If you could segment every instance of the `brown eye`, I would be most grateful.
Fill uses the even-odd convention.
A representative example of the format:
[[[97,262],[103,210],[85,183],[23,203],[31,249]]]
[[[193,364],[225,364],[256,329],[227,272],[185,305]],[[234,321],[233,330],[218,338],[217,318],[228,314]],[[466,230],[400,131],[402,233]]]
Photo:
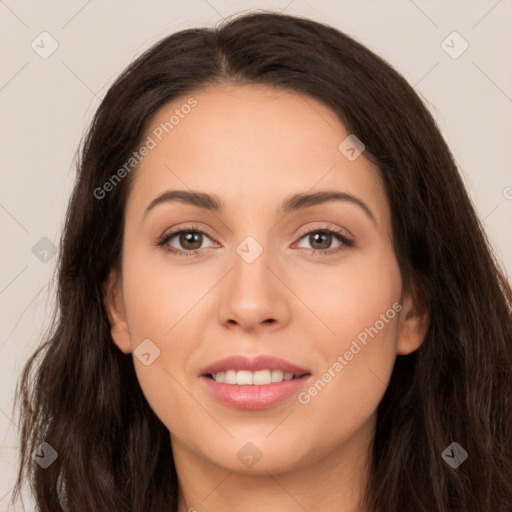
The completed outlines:
[[[311,251],[312,254],[326,255],[324,256],[334,255],[342,251],[354,247],[354,240],[348,237],[340,230],[335,228],[322,227],[305,232],[304,231],[299,239],[298,248],[307,249]],[[303,244],[307,242],[307,246]]]
[[[329,249],[332,242],[332,234],[326,232],[322,232],[318,231],[320,232],[315,232],[309,235],[309,242],[312,248],[321,250],[325,249]]]
[[[300,240],[301,244],[303,244],[305,240],[309,246],[302,245],[302,248],[306,248],[323,254],[324,253],[333,252],[346,246],[350,246],[351,242],[345,237],[339,233],[329,230],[324,229],[320,230],[317,229],[309,232],[303,235]],[[333,247],[333,242],[338,243]]]
[[[202,249],[203,241],[212,239],[207,234],[197,229],[182,229],[165,235],[158,241],[158,245],[170,252],[183,256],[192,256],[198,253]]]
[[[200,249],[203,241],[203,234],[199,232],[195,231],[182,231],[178,237],[179,243],[183,249],[192,250]]]

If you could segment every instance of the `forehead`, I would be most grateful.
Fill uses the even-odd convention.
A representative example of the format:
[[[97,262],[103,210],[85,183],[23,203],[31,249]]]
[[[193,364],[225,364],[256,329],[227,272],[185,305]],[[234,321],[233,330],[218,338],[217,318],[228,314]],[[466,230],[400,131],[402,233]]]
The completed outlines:
[[[152,119],[145,135],[154,141],[153,147],[143,159],[135,173],[135,179],[129,203],[138,210],[142,209],[157,195],[168,189],[193,189],[220,196],[225,204],[240,211],[240,207],[260,209],[267,205],[275,210],[285,196],[298,191],[333,188],[354,194],[373,204],[377,216],[386,216],[386,204],[378,170],[363,155],[351,162],[340,150],[339,145],[350,135],[333,111],[320,101],[294,92],[261,85],[216,85],[184,95],[161,108]]]

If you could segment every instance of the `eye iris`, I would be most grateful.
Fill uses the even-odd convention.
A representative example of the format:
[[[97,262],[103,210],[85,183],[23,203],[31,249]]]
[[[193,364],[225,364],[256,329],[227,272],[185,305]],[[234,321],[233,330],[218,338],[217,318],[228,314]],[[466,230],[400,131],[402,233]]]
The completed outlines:
[[[332,235],[328,233],[321,232],[317,232],[311,235],[310,236],[310,243],[313,248],[320,249],[328,249],[330,245]],[[315,247],[315,244],[319,241],[319,237],[321,240],[323,236],[324,245],[323,243],[323,245],[319,247]],[[320,243],[321,245],[321,241],[320,239]],[[327,241],[327,243],[324,242]]]
[[[201,248],[202,242],[202,234],[195,232],[182,232],[179,240],[182,247],[193,250]],[[193,246],[188,245],[186,244],[192,244]]]

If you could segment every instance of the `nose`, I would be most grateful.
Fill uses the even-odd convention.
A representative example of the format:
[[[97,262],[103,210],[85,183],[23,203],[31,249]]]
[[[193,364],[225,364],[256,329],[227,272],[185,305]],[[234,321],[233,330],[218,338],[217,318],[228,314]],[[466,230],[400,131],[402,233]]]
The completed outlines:
[[[289,322],[289,292],[283,282],[283,277],[279,277],[280,271],[275,262],[271,261],[269,251],[264,250],[254,261],[247,260],[235,253],[232,262],[232,268],[224,280],[221,296],[221,303],[218,313],[220,322],[226,327],[231,329],[236,328],[248,332],[264,329],[279,330]]]

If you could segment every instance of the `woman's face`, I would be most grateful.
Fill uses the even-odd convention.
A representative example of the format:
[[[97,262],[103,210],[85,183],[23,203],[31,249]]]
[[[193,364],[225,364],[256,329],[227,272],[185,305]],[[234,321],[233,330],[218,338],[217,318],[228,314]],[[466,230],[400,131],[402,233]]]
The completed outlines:
[[[262,86],[214,86],[177,100],[158,111],[144,139],[148,149],[135,174],[133,186],[127,201],[122,259],[122,280],[110,279],[109,309],[113,339],[123,352],[134,352],[135,370],[148,403],[170,431],[176,460],[193,459],[239,473],[284,472],[342,454],[360,461],[374,432],[377,407],[389,381],[396,355],[414,351],[422,340],[411,299],[402,293],[402,280],[392,244],[390,211],[378,170],[363,156],[333,112],[320,102],[295,93]],[[208,371],[207,367],[230,356],[247,358]],[[289,364],[295,366],[296,379],[282,381]],[[204,373],[227,370],[215,381]],[[319,193],[339,194],[337,199],[322,198]],[[313,199],[292,199],[299,194]]]

